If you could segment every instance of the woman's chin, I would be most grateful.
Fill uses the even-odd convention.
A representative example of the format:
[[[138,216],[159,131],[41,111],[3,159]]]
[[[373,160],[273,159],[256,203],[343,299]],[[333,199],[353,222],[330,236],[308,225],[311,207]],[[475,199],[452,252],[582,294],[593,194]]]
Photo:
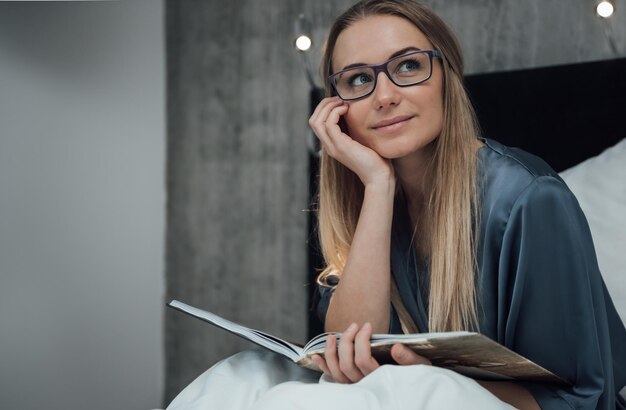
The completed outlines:
[[[385,149],[381,147],[373,148],[373,150],[383,158],[390,160],[394,160],[403,158],[411,155],[417,151],[414,149],[403,149],[400,147],[394,147],[390,149],[389,148]]]
[[[395,144],[392,146],[382,146],[372,147],[372,149],[382,157],[391,160],[395,160],[407,157],[420,156],[427,153],[432,154],[432,150],[437,137],[425,139],[420,142],[414,142],[410,144]]]

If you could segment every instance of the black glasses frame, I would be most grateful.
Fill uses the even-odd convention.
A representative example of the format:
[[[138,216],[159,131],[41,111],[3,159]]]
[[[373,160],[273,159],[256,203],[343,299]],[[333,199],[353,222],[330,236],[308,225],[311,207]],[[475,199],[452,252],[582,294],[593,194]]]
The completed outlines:
[[[332,74],[328,78],[335,92],[339,98],[345,101],[351,101],[364,98],[372,94],[376,87],[378,75],[380,72],[384,72],[391,82],[400,87],[407,87],[420,84],[428,80],[432,76],[433,58],[442,58],[442,53],[438,50],[419,50],[417,51],[411,52],[394,57],[378,65],[364,65],[356,67],[352,67]],[[427,77],[419,82],[406,84],[399,84],[393,79],[388,70],[388,64],[393,61],[416,54],[427,54],[429,58],[430,69]],[[373,84],[372,89],[367,93],[361,96],[352,98],[343,98],[337,88],[336,81],[338,76],[346,72],[364,68],[368,68],[373,69],[374,73]]]

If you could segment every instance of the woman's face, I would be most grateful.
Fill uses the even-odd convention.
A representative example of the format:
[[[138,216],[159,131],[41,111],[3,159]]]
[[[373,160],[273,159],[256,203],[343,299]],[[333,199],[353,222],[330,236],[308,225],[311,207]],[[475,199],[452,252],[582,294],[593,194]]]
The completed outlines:
[[[348,102],[349,108],[345,118],[348,134],[354,139],[375,151],[384,158],[393,159],[401,158],[417,152],[438,137],[443,126],[442,68],[439,59],[433,58],[432,77],[428,80],[415,86],[401,87],[397,86],[382,72],[378,73],[376,86],[372,94],[362,99]],[[375,15],[358,21],[343,31],[337,39],[332,58],[332,72],[337,72],[349,65],[357,63],[370,64],[381,64],[401,50],[414,51],[414,49],[431,50],[433,46],[423,33],[407,20],[397,16]],[[388,126],[381,126],[381,122],[394,122]]]

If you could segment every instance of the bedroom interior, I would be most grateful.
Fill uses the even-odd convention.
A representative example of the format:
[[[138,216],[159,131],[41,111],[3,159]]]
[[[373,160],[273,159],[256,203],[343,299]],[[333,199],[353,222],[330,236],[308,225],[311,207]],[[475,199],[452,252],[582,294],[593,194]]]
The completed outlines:
[[[624,54],[615,54],[612,43],[622,47],[625,34],[622,27],[600,19],[581,1],[570,7],[541,8],[538,2],[491,2],[470,5],[457,1],[431,4],[459,34],[467,57],[468,86],[486,135],[507,144],[524,148],[543,157],[560,172],[598,154],[623,138],[619,123],[624,107]],[[284,229],[273,219],[275,210],[285,206],[280,198],[269,201],[261,192],[255,191],[254,206],[264,208],[265,218],[250,220],[244,215],[242,225],[251,226],[251,234],[242,245],[239,235],[218,245],[209,243],[202,231],[190,231],[198,238],[186,237],[189,242],[203,247],[205,254],[215,258],[215,246],[228,254],[224,259],[233,261],[236,256],[229,252],[242,252],[241,260],[232,266],[220,261],[219,266],[228,269],[227,276],[203,271],[200,267],[216,261],[188,250],[189,244],[176,243],[177,237],[168,238],[169,247],[176,252],[168,271],[168,293],[173,298],[188,299],[206,309],[240,322],[297,340],[304,340],[322,330],[312,312],[304,310],[311,304],[313,278],[319,267],[314,260],[308,262],[309,278],[303,281],[285,273],[277,284],[270,271],[293,272],[293,262],[301,269],[309,256],[299,254],[298,258],[279,261],[260,260],[251,273],[247,252],[257,255],[258,247],[267,248],[267,243],[257,242],[258,230]],[[310,21],[312,46],[308,52],[314,74],[327,24],[337,12],[352,2],[303,3],[298,9],[289,6],[279,11],[257,8],[252,4],[244,10],[235,5],[228,12],[234,19],[237,35],[207,49],[207,55],[221,55],[237,43],[254,65],[242,67],[240,88],[267,96],[269,107],[275,103],[274,94],[289,99],[287,134],[299,136],[299,146],[294,159],[272,158],[278,179],[288,185],[295,173],[307,172],[310,182],[315,172],[314,157],[302,151],[307,132],[305,125],[316,94],[302,68],[302,61],[285,38],[292,40],[292,27],[277,29],[278,21],[286,15],[294,22],[302,12]],[[215,36],[222,29],[221,15],[211,15],[209,8],[168,2],[168,53],[176,56],[168,62],[168,74],[173,80],[168,92],[176,98],[177,107],[170,111],[170,128],[179,130],[193,125],[195,134],[207,130],[203,141],[193,140],[189,136],[177,135],[177,144],[188,150],[210,144],[225,148],[226,142],[215,141],[209,131],[219,123],[224,131],[218,138],[235,139],[249,134],[248,151],[236,156],[240,158],[264,149],[270,137],[273,149],[293,150],[293,140],[284,139],[282,117],[266,108],[270,124],[277,124],[278,128],[270,127],[263,139],[256,139],[258,127],[244,121],[240,123],[241,133],[230,133],[228,119],[206,112],[205,127],[197,120],[181,118],[180,112],[198,109],[203,93],[209,105],[216,104],[227,110],[231,107],[214,96],[226,94],[228,73],[216,72],[206,61],[207,57],[189,52]],[[244,347],[232,336],[166,312],[166,401],[207,367],[188,359],[204,357],[210,364]],[[198,170],[176,177],[206,180],[209,188],[223,194],[239,176],[216,179],[215,174]],[[170,151],[173,168],[193,160],[201,167],[223,168],[212,158],[200,159]],[[175,226],[188,215],[199,218],[199,204],[177,202],[181,206],[167,223]],[[250,214],[249,203],[234,203],[229,196],[216,195],[211,198],[210,206],[231,206],[243,215]],[[193,95],[185,94],[183,83],[201,83],[203,68],[222,85],[204,86]],[[235,97],[245,115],[251,114],[254,122],[261,107],[252,107],[245,97]],[[190,288],[190,281],[200,284],[209,278],[221,284],[218,292],[202,287],[200,293]],[[300,315],[297,324],[269,311],[280,312],[296,298],[290,318]],[[294,254],[293,243],[276,241],[276,254]],[[279,54],[292,60],[288,79],[283,66],[273,63],[280,60]],[[197,67],[198,72],[182,78],[176,74],[182,66]],[[309,211],[306,235],[310,249],[315,247]],[[192,275],[187,262],[178,267],[178,260],[191,258],[198,262]],[[252,291],[240,288],[240,282],[251,280],[260,285]],[[254,162],[238,172],[258,172],[258,165]],[[274,84],[264,82],[265,76],[285,78]],[[299,165],[294,168],[290,160],[314,165],[304,170]],[[605,24],[611,24],[615,38],[606,36]],[[291,191],[302,201],[301,187],[290,187]],[[203,14],[211,23],[203,26],[196,19]],[[264,48],[266,59],[258,61],[258,47]],[[264,311],[255,310],[259,299],[264,300]],[[308,197],[299,209],[308,209],[312,199]],[[289,220],[302,217],[288,212],[284,216]],[[269,44],[256,42],[258,36],[269,39]],[[233,307],[233,299],[250,300]],[[277,187],[267,186],[265,190],[275,194]],[[263,73],[256,80],[249,72]],[[179,379],[184,373],[188,374],[186,382]],[[203,347],[211,343],[210,353]],[[268,184],[264,178],[256,184]],[[300,326],[308,318],[308,327]],[[290,227],[285,235],[294,234]],[[260,16],[254,21],[248,15]],[[295,97],[293,86],[299,88]],[[308,297],[306,306],[301,300]]]
[[[467,76],[467,87],[476,109],[485,136],[509,145],[522,148],[543,158],[559,172],[577,195],[591,225],[606,283],[622,318],[626,317],[626,280],[622,273],[622,262],[615,257],[626,245],[626,239],[619,234],[624,226],[622,209],[626,203],[625,169],[622,165],[626,150],[621,122],[626,102],[626,58],[606,58],[601,60],[570,63],[559,62],[551,64],[517,68],[509,65],[505,58],[500,68],[483,73],[480,68],[470,67],[474,72]],[[308,283],[313,283],[320,266],[319,256],[315,251],[314,220],[309,212],[307,237],[308,241]],[[321,332],[321,325],[313,313],[308,311],[308,338]],[[309,110],[316,105],[319,93],[309,81]],[[309,183],[313,181],[316,174],[316,157],[309,153]],[[220,330],[204,329],[203,334],[211,334],[207,341],[217,346]],[[262,324],[249,318],[247,322],[258,328],[266,329],[276,325],[274,321]],[[211,302],[207,299],[207,309],[221,310],[218,302],[211,308]],[[308,294],[310,307],[315,292],[310,286]],[[593,185],[596,193],[589,195],[589,185]],[[473,61],[479,67],[485,62]],[[229,340],[234,338],[228,334],[223,336]],[[309,196],[315,193],[314,188],[309,190]]]
[[[19,176],[0,180],[3,196],[0,258],[3,262],[0,292],[0,384],[4,403],[10,408],[127,408],[164,408],[190,382],[217,361],[252,345],[165,308],[165,302],[175,298],[291,340],[303,341],[322,328],[310,309],[315,261],[309,184],[316,168],[306,143],[311,90],[292,45],[293,23],[302,12],[310,21],[312,45],[309,56],[314,71],[329,21],[353,0],[248,2],[143,0],[135,2],[0,2],[0,86],[0,120],[5,131],[0,137],[0,174]],[[466,56],[467,86],[486,136],[540,155],[560,173],[576,194],[590,223],[605,280],[623,320],[626,316],[626,276],[623,271],[626,242],[626,126],[626,6],[618,4],[612,17],[604,21],[595,14],[595,1],[427,0],[460,37]]]

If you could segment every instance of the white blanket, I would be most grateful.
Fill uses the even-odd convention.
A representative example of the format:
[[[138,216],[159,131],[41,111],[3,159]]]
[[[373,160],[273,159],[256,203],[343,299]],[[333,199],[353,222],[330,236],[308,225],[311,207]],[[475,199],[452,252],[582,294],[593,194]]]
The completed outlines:
[[[328,381],[319,374],[302,368],[277,355],[266,351],[248,350],[221,361],[201,375],[181,392],[166,410],[200,410],[213,409],[236,410],[260,410],[293,409],[307,410],[358,409],[366,410],[443,409],[473,408],[486,409],[513,409],[471,379],[448,370],[429,366],[382,366],[356,384],[337,384]]]

